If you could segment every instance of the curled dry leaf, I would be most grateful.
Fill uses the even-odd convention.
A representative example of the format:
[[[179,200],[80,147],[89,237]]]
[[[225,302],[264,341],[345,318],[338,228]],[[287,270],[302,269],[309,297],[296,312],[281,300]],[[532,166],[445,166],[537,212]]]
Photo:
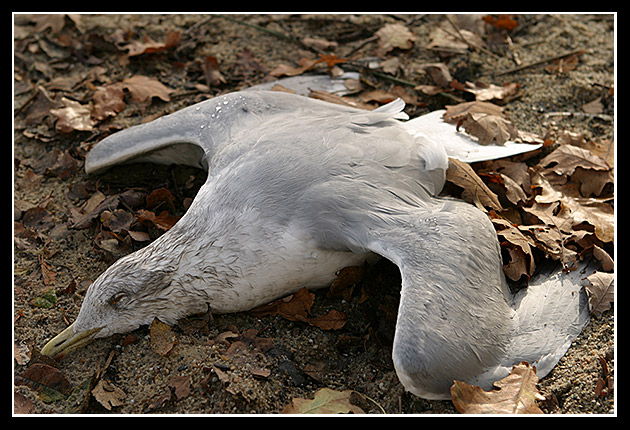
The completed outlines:
[[[518,131],[511,122],[499,116],[482,113],[469,113],[457,123],[457,130],[461,127],[465,129],[468,134],[476,137],[481,145],[487,145],[491,144],[504,145],[508,140],[517,139],[519,135]]]
[[[110,411],[113,407],[122,406],[127,395],[121,388],[107,380],[101,379],[93,389],[91,392],[95,399],[104,407]]]
[[[351,396],[355,393],[353,390],[347,390],[340,392],[327,388],[323,388],[316,392],[313,399],[306,399],[294,398],[285,408],[282,412],[284,414],[329,414],[350,413],[361,414],[366,413],[360,408],[350,403]]]
[[[462,196],[464,200],[474,203],[478,207],[487,207],[491,209],[499,211],[503,209],[496,194],[491,191],[472,168],[469,164],[465,163],[453,158],[449,158],[449,167],[446,173],[446,180],[464,189]]]
[[[135,75],[122,81],[122,86],[130,92],[133,101],[143,103],[149,102],[153,97],[157,97],[166,102],[170,101],[170,94],[174,91],[166,86],[156,79],[141,75]]]
[[[55,109],[51,109],[49,113],[58,118],[55,129],[61,133],[70,133],[76,130],[79,131],[92,131],[94,124],[94,122],[91,117],[92,106],[88,105],[81,105],[79,102],[62,97],[63,108]]]
[[[586,288],[589,294],[589,306],[591,310],[591,313],[598,315],[609,309],[614,301],[614,273],[596,272],[586,278],[590,284]]]
[[[493,384],[497,389],[485,392],[481,387],[470,385],[464,382],[456,381],[451,388],[451,393],[453,404],[460,413],[469,414],[542,414],[542,410],[537,405],[535,400],[546,400],[536,387],[538,380],[535,370],[527,362],[522,362],[518,365],[514,366],[510,375]]]
[[[529,240],[516,226],[505,220],[496,218],[492,220],[495,227],[501,243],[501,247],[509,253],[510,257],[510,261],[506,262],[503,267],[505,273],[512,281],[518,281],[524,275],[528,279],[534,274],[535,268],[534,258]]]
[[[379,43],[378,41],[377,55],[383,55],[396,48],[406,50],[413,47],[413,43],[417,37],[402,24],[386,24],[374,34],[378,37]]]
[[[150,337],[151,349],[158,354],[165,356],[173,348],[176,342],[175,336],[170,326],[162,322],[157,318],[155,318],[150,327]]]

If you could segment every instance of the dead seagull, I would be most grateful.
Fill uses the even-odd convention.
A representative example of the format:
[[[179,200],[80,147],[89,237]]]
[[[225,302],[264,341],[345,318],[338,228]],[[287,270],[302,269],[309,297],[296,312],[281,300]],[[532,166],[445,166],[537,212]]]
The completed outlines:
[[[67,352],[97,338],[131,331],[158,318],[169,325],[190,314],[206,312],[208,302],[214,314],[244,311],[307,287],[315,288],[329,285],[341,268],[359,264],[376,254],[397,264],[403,281],[393,348],[393,361],[400,380],[407,390],[426,399],[447,399],[454,379],[489,388],[522,360],[537,366],[540,378],[551,370],[589,319],[579,271],[546,273],[516,295],[511,294],[503,274],[500,248],[493,225],[482,211],[463,201],[438,196],[444,184],[449,159],[439,137],[422,134],[422,120],[402,121],[404,103],[399,100],[371,112],[281,92],[241,91],[207,100],[151,122],[116,133],[97,144],[86,157],[86,173],[99,173],[114,165],[135,161],[184,164],[206,168],[209,176],[187,212],[172,229],[147,246],[114,262],[88,289],[76,321],[44,346],[41,353],[52,356]]]

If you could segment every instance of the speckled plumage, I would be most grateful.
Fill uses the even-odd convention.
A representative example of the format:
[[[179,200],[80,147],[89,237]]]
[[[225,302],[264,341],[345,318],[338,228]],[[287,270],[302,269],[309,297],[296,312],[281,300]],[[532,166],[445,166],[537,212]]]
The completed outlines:
[[[150,245],[117,261],[91,285],[75,323],[45,347],[43,353],[56,354],[88,339],[129,331],[158,317],[168,323],[211,307],[213,312],[243,311],[303,288],[328,286],[339,269],[359,263],[377,253],[399,266],[403,283],[392,358],[402,383],[410,391],[425,398],[447,398],[453,378],[488,387],[523,359],[539,363],[538,374],[546,374],[563,354],[589,318],[576,276],[560,274],[544,300],[526,300],[528,306],[518,305],[507,289],[495,230],[485,214],[465,202],[436,196],[442,189],[448,161],[444,148],[418,130],[418,121],[401,122],[403,103],[398,101],[372,113],[279,92],[253,91],[234,93],[208,100],[157,120],[111,135],[93,148],[86,160],[87,173],[99,172],[119,163],[139,160],[188,164],[208,169],[208,178],[185,215],[175,226]],[[531,287],[526,297],[534,297],[541,288]],[[541,318],[527,317],[538,312]]]

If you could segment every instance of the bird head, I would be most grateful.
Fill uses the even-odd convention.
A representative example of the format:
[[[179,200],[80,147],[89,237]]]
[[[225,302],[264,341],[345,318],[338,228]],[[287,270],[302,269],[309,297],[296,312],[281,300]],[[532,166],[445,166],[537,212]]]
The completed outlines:
[[[82,346],[97,338],[107,337],[113,334],[130,332],[142,325],[151,323],[155,317],[166,323],[173,323],[183,316],[178,313],[178,309],[185,309],[185,306],[173,306],[178,300],[177,287],[172,286],[172,270],[141,258],[137,252],[122,258],[112,265],[91,284],[87,291],[79,313],[75,322],[47,343],[41,351],[42,355],[55,356],[65,354]]]

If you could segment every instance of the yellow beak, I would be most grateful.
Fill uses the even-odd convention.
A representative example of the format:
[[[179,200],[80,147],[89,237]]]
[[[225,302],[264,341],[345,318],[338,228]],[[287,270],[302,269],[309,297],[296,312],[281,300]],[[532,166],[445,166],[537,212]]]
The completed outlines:
[[[52,339],[42,348],[41,353],[42,355],[51,356],[56,356],[62,354],[66,354],[87,344],[93,340],[95,336],[102,328],[102,327],[84,331],[79,333],[74,333],[74,323],[73,323]]]

